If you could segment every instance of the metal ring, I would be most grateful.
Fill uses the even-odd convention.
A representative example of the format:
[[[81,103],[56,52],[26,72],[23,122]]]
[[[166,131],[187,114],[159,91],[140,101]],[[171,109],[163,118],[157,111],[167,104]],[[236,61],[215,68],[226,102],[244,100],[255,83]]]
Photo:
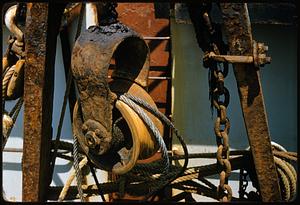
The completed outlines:
[[[230,176],[232,168],[231,169],[231,164],[229,160],[227,159],[223,159],[223,163],[225,167],[225,173],[226,173],[225,177],[228,178]]]
[[[213,103],[215,107],[215,108],[219,110],[221,108],[218,106],[223,105],[226,107],[228,106],[230,98],[230,95],[228,90],[224,85],[223,93],[218,93],[219,91],[217,87],[215,90],[214,89],[212,96],[213,94]],[[224,99],[225,98],[223,102],[218,99],[221,95],[224,95]]]

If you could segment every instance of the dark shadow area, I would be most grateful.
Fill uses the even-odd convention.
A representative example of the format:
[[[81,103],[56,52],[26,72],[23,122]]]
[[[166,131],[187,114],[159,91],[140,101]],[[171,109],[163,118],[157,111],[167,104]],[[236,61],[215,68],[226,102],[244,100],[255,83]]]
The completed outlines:
[[[120,72],[123,74],[129,75],[130,79],[135,79],[140,73],[146,62],[148,54],[148,48],[144,40],[141,39],[137,37],[129,37],[124,40],[124,41],[120,43],[114,53],[114,57],[116,62],[116,70],[113,72],[113,76],[116,72],[116,74]]]

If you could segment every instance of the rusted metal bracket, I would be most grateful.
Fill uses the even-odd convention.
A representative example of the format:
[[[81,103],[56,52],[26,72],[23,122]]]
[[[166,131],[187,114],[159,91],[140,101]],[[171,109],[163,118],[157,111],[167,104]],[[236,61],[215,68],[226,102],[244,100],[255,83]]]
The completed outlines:
[[[269,64],[271,61],[271,57],[267,57],[266,55],[266,51],[268,51],[268,47],[263,44],[265,43],[258,43],[255,41],[253,41],[253,54],[252,56],[232,55],[218,55],[213,52],[210,52],[204,55],[204,61],[210,59],[220,62],[237,63],[243,63],[250,64],[254,64],[255,67],[264,66],[265,64]]]
[[[120,22],[103,26],[92,26],[87,30],[82,32],[75,44],[72,55],[72,69],[74,78],[78,88],[80,99],[74,109],[73,122],[73,130],[79,141],[80,145],[93,162],[99,167],[108,170],[112,169],[112,165],[116,163],[111,152],[113,147],[118,146],[114,144],[117,140],[112,137],[112,110],[117,97],[110,89],[107,79],[109,66],[114,57],[116,68],[112,74],[112,78],[119,78],[134,82],[142,86],[146,86],[149,69],[149,48],[141,36],[137,33],[125,25]]]
[[[259,189],[263,202],[272,202],[281,200],[281,195],[276,168],[274,162],[267,119],[259,73],[259,71],[255,65],[236,63],[234,66],[234,71],[237,83],[244,120],[253,157],[256,172],[259,183]],[[249,16],[247,8],[247,4],[241,3],[222,3],[220,5],[223,17],[224,27],[228,42],[231,55],[236,55],[249,56],[253,54],[253,43]]]
[[[52,3],[27,3],[27,13],[25,31],[25,51],[26,55],[25,59],[24,88],[24,128],[23,157],[22,166],[23,180],[22,201],[31,202],[46,201],[47,189],[51,181],[49,177],[50,148],[52,136],[52,113],[53,105],[54,73],[54,65],[56,46],[57,33],[60,22],[60,17],[64,8],[59,6],[55,8]]]

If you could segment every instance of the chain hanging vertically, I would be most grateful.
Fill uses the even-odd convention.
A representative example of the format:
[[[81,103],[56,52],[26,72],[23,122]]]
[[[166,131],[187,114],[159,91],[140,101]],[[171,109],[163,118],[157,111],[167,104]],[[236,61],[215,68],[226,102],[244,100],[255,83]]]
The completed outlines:
[[[230,123],[227,114],[226,110],[229,103],[229,93],[227,89],[224,85],[224,72],[218,68],[213,68],[214,78],[216,78],[216,85],[213,91],[213,104],[217,111],[217,117],[215,121],[214,130],[216,136],[217,146],[218,146],[217,151],[217,160],[220,167],[220,181],[218,189],[218,194],[220,201],[231,201],[232,191],[228,183],[228,178],[231,172],[231,165],[229,161],[229,138],[228,134],[230,129]],[[225,96],[223,100],[220,100],[221,96]],[[224,195],[224,191],[228,192]]]
[[[189,4],[189,13],[195,29],[198,43],[204,52],[204,58],[203,63],[205,67],[209,68],[209,95],[211,102],[211,108],[213,111],[213,106],[217,111],[217,116],[214,125],[214,132],[216,137],[217,149],[217,159],[220,178],[219,185],[217,189],[218,199],[223,202],[232,200],[232,192],[231,188],[228,184],[228,178],[231,172],[231,165],[229,159],[229,138],[230,122],[227,116],[227,106],[228,106],[230,97],[228,89],[224,86],[224,80],[228,73],[228,63],[223,63],[223,70],[221,64],[217,62],[207,58],[207,53],[212,52],[219,54],[226,54],[227,50],[227,47],[223,41],[220,27],[212,23],[210,19],[209,12],[212,4],[202,3],[200,4]]]

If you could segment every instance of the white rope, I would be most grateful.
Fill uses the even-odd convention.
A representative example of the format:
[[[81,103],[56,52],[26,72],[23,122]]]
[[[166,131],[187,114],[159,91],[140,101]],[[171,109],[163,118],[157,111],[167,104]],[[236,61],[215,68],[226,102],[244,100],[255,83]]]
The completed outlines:
[[[75,177],[76,173],[74,168],[72,167],[71,171],[70,169],[69,177],[66,182],[59,196],[58,201],[60,202],[64,200],[71,185],[71,184],[73,181]],[[81,170],[83,166],[85,166],[86,165],[88,161],[87,157],[84,157],[79,164],[79,169]]]
[[[73,148],[74,164],[73,164],[75,171],[77,184],[77,188],[78,190],[79,196],[82,202],[86,201],[85,200],[83,195],[82,184],[82,179],[81,170],[79,166],[79,146],[77,136],[74,135],[74,143]]]

